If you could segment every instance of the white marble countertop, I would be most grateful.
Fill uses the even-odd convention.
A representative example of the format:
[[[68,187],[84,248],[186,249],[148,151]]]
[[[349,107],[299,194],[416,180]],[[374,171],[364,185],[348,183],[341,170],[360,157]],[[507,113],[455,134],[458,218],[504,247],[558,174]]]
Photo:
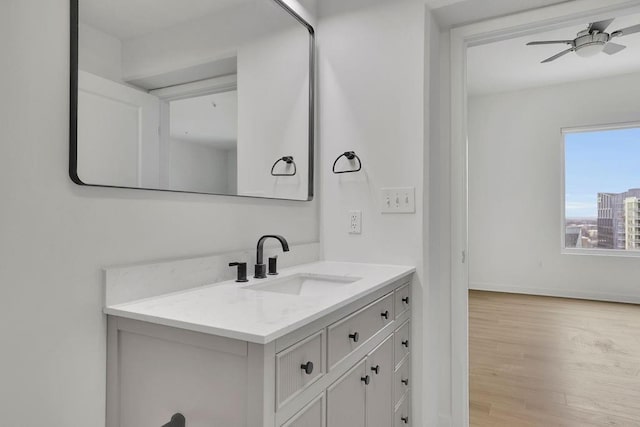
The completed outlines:
[[[246,283],[227,281],[180,291],[144,299],[106,306],[103,310],[106,314],[241,340],[261,344],[265,344],[283,336],[370,293],[414,272],[415,267],[403,266],[333,262],[322,261],[283,269],[278,276],[270,276],[266,279],[251,279]],[[358,278],[355,282],[332,287],[330,292],[311,295],[297,295],[248,289],[257,284],[262,285],[300,273],[337,276],[345,278]]]

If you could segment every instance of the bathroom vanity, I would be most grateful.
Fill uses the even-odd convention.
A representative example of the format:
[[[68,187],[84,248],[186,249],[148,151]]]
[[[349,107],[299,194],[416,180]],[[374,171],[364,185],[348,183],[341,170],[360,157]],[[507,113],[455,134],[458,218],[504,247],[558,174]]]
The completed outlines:
[[[285,427],[393,427],[411,425],[410,409],[411,289],[412,267],[326,262],[316,262],[286,269],[277,276],[240,283],[229,281],[106,306],[108,330],[107,427],[173,426],[170,421],[174,414],[183,414],[187,427]]]

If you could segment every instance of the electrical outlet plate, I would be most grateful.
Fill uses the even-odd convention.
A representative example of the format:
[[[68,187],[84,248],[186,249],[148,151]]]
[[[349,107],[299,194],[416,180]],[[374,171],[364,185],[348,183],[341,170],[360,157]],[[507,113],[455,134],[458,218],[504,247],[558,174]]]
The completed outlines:
[[[381,188],[380,193],[381,213],[415,213],[415,187],[395,187],[393,188]]]
[[[349,234],[361,234],[362,211],[353,210],[355,211],[349,211],[349,221],[348,230]]]

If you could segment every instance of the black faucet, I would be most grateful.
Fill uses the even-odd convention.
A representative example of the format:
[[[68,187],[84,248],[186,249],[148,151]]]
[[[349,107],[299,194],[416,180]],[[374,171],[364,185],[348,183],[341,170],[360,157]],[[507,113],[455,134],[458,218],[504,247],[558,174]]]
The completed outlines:
[[[279,235],[263,235],[258,241],[257,246],[256,261],[254,278],[266,278],[266,267],[263,261],[263,251],[264,241],[269,238],[274,238],[278,240],[282,246],[283,252],[288,252],[289,248],[288,243],[285,238]]]

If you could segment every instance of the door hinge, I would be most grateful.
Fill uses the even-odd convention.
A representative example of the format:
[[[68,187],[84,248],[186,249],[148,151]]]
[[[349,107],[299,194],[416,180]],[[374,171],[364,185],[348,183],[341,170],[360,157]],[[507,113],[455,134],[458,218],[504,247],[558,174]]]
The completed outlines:
[[[461,262],[464,263],[465,263],[466,259],[466,252],[463,250],[461,254]]]

